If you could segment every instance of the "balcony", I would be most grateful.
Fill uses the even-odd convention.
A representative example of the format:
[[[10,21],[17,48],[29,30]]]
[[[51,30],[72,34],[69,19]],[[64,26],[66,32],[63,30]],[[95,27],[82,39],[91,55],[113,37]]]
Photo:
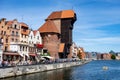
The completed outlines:
[[[30,44],[23,42],[10,42],[11,46],[13,44],[20,45],[24,45],[28,46]]]
[[[12,36],[19,37],[18,33],[17,35],[13,34],[12,34],[10,35]]]

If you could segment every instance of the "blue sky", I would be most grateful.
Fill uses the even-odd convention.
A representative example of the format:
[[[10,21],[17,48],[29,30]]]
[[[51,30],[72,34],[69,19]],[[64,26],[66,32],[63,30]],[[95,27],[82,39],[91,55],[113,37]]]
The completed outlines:
[[[45,19],[49,16],[51,12],[56,11],[63,10],[72,9],[76,12],[77,16],[77,20],[74,25],[73,34],[73,40],[78,46],[83,47],[84,47],[85,51],[91,51],[104,52],[108,52],[111,50],[118,52],[120,52],[120,0],[0,0],[0,18],[7,18],[7,20],[19,19],[17,20],[20,22],[24,22],[29,25],[32,29],[37,29],[43,24]]]

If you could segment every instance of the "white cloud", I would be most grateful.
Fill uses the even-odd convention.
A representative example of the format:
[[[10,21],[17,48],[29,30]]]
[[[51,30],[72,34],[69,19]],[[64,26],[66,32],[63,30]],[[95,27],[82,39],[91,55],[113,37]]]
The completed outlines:
[[[93,38],[89,39],[91,38],[87,39],[79,39],[82,40],[80,41],[93,43],[104,44],[102,43],[107,44],[119,44],[120,40],[120,37],[105,37],[103,38],[95,38],[91,39]]]

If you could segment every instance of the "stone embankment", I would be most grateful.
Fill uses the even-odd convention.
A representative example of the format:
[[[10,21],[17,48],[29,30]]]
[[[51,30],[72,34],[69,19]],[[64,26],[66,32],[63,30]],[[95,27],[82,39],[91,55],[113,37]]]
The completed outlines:
[[[70,67],[75,66],[82,65],[91,61],[78,61],[76,62],[69,62],[61,63],[47,64],[32,65],[26,66],[18,66],[7,68],[0,68],[0,78],[4,78],[16,76],[22,75],[35,73],[38,72],[46,71],[58,69]]]

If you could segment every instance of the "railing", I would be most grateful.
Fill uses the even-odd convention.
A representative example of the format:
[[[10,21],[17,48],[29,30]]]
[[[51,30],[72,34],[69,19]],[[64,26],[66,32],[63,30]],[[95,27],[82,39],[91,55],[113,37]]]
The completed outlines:
[[[30,45],[28,43],[20,42],[10,42],[10,44],[17,44],[26,45]]]
[[[29,61],[31,60],[25,61],[13,61],[7,62],[9,61],[4,61],[0,62],[0,68],[5,68],[17,66],[27,66],[32,65],[45,64],[54,64],[59,63],[72,62],[79,62],[79,61],[83,62],[79,59],[59,59],[55,60],[52,60],[54,61],[48,60],[44,60],[39,62],[35,61]]]

